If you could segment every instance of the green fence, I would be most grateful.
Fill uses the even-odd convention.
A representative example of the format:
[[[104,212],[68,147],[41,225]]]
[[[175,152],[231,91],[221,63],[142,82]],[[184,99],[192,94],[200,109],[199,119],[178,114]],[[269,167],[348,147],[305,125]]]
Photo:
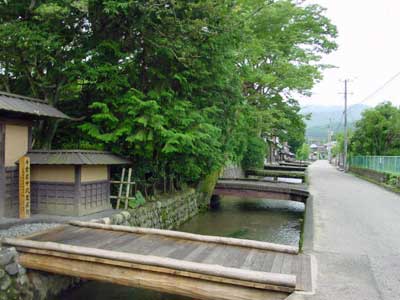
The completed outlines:
[[[400,174],[400,156],[354,156],[356,157],[351,157],[349,161],[349,165],[360,168],[364,168],[382,172],[392,173],[396,174]]]

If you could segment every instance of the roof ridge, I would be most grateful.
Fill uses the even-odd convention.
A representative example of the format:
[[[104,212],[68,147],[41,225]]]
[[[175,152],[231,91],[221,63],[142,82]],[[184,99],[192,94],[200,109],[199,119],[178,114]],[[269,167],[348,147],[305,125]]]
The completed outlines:
[[[21,95],[10,93],[2,91],[0,91],[0,95],[6,96],[11,98],[15,98],[20,100],[36,102],[40,103],[49,104],[48,101],[41,99],[29,97]]]

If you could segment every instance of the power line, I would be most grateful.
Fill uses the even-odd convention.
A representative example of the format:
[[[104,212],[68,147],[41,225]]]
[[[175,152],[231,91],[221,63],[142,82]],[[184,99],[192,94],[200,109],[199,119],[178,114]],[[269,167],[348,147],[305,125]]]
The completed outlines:
[[[398,77],[400,76],[400,72],[398,72],[387,81],[381,86],[372,93],[363,99],[360,103],[362,103],[366,101],[370,98],[374,96],[382,90],[393,81]]]
[[[341,117],[340,121],[337,126],[334,132],[337,133],[342,125],[342,124],[344,117],[344,113],[343,111]]]
[[[364,98],[360,102],[353,104],[352,105],[349,109],[348,111],[349,111],[355,106],[353,105],[361,104],[369,100],[369,99],[377,94],[385,88],[393,81],[398,77],[400,76],[400,72],[397,72],[396,74],[392,76],[392,77],[379,87],[370,94]]]

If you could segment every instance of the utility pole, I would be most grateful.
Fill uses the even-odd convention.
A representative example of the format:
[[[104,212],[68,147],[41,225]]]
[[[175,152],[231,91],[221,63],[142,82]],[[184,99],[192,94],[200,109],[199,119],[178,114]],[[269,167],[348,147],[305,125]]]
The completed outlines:
[[[347,158],[348,140],[347,119],[347,106],[348,88],[348,82],[347,78],[344,82],[345,86],[344,87],[345,91],[344,89],[344,157],[343,161],[344,165],[344,172],[347,172],[347,167],[346,169],[347,162]]]
[[[328,134],[328,142],[327,146],[328,154],[328,160],[330,164],[331,162],[332,157],[331,150],[331,123],[332,119],[330,117],[329,121]]]

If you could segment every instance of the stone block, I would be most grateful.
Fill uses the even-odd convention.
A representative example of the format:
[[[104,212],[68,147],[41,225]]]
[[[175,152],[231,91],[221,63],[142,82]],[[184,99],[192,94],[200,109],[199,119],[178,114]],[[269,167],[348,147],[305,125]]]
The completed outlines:
[[[0,290],[4,291],[10,287],[12,283],[11,278],[6,274],[0,281]]]
[[[10,275],[16,275],[18,273],[19,269],[18,264],[15,262],[12,263],[5,266],[5,268],[6,272]]]
[[[20,265],[18,263],[18,273],[19,275],[23,275],[26,274],[26,269]]]
[[[15,258],[17,255],[16,249],[12,247],[12,248],[4,248],[0,254],[0,265],[3,266],[7,265],[12,262],[15,261]]]
[[[28,285],[29,281],[29,279],[27,275],[25,274],[21,276],[18,276],[17,281],[18,284],[24,286],[24,285]]]
[[[122,213],[121,211],[121,214],[125,220],[129,220],[131,218],[131,214],[127,211],[123,211]]]

